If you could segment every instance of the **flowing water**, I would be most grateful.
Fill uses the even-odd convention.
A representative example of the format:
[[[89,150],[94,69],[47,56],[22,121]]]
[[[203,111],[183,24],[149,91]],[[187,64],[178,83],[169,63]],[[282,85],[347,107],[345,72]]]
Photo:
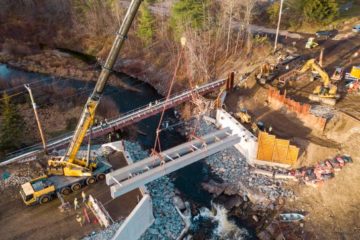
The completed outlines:
[[[198,223],[209,221],[214,225],[214,228],[211,235],[210,234],[210,239],[219,239],[223,240],[232,239],[248,239],[249,235],[248,231],[244,228],[240,228],[234,221],[229,219],[228,215],[228,211],[223,206],[216,204],[211,203],[211,209],[204,207],[200,208],[199,212],[200,213],[193,218],[194,225],[195,227]]]
[[[226,209],[220,205],[212,204],[212,195],[203,190],[200,184],[205,181],[216,178],[211,172],[208,167],[202,160],[185,168],[179,170],[172,174],[176,188],[180,190],[185,199],[193,203],[199,210],[199,214],[193,218],[190,234],[194,234],[194,239],[247,239],[251,238],[246,229],[234,220],[230,220]],[[72,79],[56,78],[45,74],[31,73],[9,67],[4,64],[0,64],[0,93],[5,89],[14,89],[7,93],[10,95],[15,93],[24,92],[18,96],[13,98],[14,102],[24,102],[27,94],[22,84],[31,84],[35,99],[38,105],[45,107],[49,102],[52,104],[63,104],[72,101],[78,106],[82,106],[86,101],[87,97],[94,87],[95,82],[88,82]],[[126,88],[116,87],[109,85],[105,87],[104,98],[110,98],[115,104],[117,109],[121,114],[162,98],[152,86],[124,74],[116,73],[117,80],[127,87]],[[155,136],[155,130],[158,124],[159,119],[159,115],[145,119],[135,125],[142,134],[137,135],[136,139],[145,149],[149,149],[153,147]],[[176,129],[161,131],[161,144],[163,150],[186,141],[184,137],[176,131]],[[168,110],[165,116],[165,120],[172,124],[179,123],[175,117],[173,110]],[[74,96],[61,96],[66,92],[72,92]]]

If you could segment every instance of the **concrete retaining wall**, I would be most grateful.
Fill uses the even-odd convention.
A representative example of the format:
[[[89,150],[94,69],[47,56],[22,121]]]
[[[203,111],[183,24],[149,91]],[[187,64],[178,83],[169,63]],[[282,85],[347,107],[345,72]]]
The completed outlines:
[[[151,198],[149,194],[147,194],[147,190],[145,186],[142,186],[139,188],[142,194],[142,198],[141,200],[126,219],[122,224],[115,234],[112,240],[135,240],[139,239],[142,234],[151,226],[154,221],[153,211]],[[128,164],[132,164],[133,160],[130,155],[126,150],[124,146],[123,141],[117,141],[109,143],[102,145],[102,149],[108,147],[114,150],[123,152],[124,157]]]
[[[154,221],[151,198],[148,194],[145,194],[141,200],[117,231],[112,239],[113,240],[136,240],[140,238],[143,233],[147,230],[147,228],[151,226]]]
[[[220,127],[224,128],[228,127],[232,130],[233,134],[236,134],[241,138],[240,143],[234,145],[237,150],[245,157],[246,157],[247,161],[251,166],[255,163],[256,159],[258,145],[257,143],[257,139],[252,133],[239,123],[239,122],[223,109],[218,109],[216,115],[217,124],[221,126]]]

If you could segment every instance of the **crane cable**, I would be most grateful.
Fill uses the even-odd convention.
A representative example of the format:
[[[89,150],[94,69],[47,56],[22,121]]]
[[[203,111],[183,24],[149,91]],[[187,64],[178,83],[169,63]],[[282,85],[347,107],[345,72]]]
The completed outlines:
[[[171,94],[177,73],[180,66],[181,61],[184,50],[184,46],[183,43],[180,51],[178,55],[178,59],[177,62],[173,75],[170,85],[165,101],[165,103],[168,101],[171,95]],[[152,150],[154,152],[156,152],[157,146],[160,152],[161,152],[161,144],[159,135],[162,122],[166,108],[166,104],[164,104],[163,107],[157,129],[156,130],[156,136],[154,146]]]

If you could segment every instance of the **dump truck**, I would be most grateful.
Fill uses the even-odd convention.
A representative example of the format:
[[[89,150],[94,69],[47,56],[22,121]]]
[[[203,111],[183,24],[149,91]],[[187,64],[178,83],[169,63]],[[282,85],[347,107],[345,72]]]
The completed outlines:
[[[105,161],[106,160],[99,159],[97,163],[97,168],[92,172],[90,176],[85,177],[74,177],[55,175],[47,176],[49,175],[44,175],[34,179],[22,185],[21,188],[20,193],[24,203],[28,206],[38,204],[44,204],[57,197],[57,193],[64,195],[68,195],[72,192],[79,191],[82,187],[87,185],[91,185],[97,182],[105,179],[105,174],[110,172],[112,168],[111,164]]]
[[[111,170],[111,165],[107,164],[103,161],[90,159],[89,155],[85,158],[79,158],[78,155],[81,145],[89,129],[91,130],[94,122],[96,110],[100,102],[103,92],[119,53],[123,45],[136,14],[141,4],[142,0],[132,0],[122,23],[117,33],[110,51],[106,60],[102,67],[101,71],[93,91],[87,99],[73,136],[64,156],[49,156],[47,163],[47,175],[32,180],[22,185],[20,192],[25,204],[30,205],[33,203],[45,203],[51,200],[59,192],[63,194],[80,189],[85,183],[88,185],[95,183],[97,178],[100,179],[106,177],[103,175]]]

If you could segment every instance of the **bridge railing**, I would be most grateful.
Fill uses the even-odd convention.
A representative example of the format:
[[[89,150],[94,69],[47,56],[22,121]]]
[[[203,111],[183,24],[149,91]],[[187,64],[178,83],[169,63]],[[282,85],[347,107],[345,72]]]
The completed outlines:
[[[208,83],[191,90],[186,90],[179,92],[170,95],[170,99],[167,101],[165,97],[157,100],[153,102],[150,102],[152,106],[148,105],[142,106],[131,110],[124,113],[119,117],[115,117],[108,120],[103,127],[108,128],[113,127],[124,121],[127,121],[128,119],[137,115],[140,115],[144,112],[154,111],[164,107],[164,104],[171,104],[184,98],[185,98],[194,93],[200,93],[217,87],[223,85],[226,79],[222,79],[212,82]],[[42,144],[38,143],[7,154],[5,161],[9,159],[14,158],[22,154],[29,152],[37,151],[42,149]],[[55,147],[59,145],[65,141],[70,140],[73,135],[74,131],[72,131],[55,137],[48,141],[47,146],[50,148]],[[101,125],[98,125],[93,127],[93,132],[99,131],[103,130]]]

